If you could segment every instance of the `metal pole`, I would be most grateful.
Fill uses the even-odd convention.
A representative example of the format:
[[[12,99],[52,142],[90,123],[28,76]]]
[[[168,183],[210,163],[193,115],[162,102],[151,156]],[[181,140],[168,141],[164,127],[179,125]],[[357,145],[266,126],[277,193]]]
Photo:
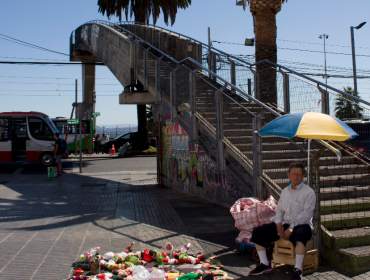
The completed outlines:
[[[311,181],[312,183],[311,176],[312,173],[311,172],[310,166],[311,168],[310,163],[310,145],[311,139],[308,139],[308,150],[307,155],[308,153],[307,162],[307,174],[308,172],[307,181],[308,184],[307,185],[311,187]]]
[[[324,52],[325,68],[325,84],[327,84],[327,72],[326,57],[326,36],[328,35],[324,34],[323,33],[324,41]]]
[[[82,173],[82,139],[80,139],[80,157],[79,168],[79,172]],[[79,132],[81,133],[79,133],[81,136],[82,126],[82,119],[79,119]]]
[[[77,109],[78,93],[78,81],[76,78],[75,83],[75,105],[76,103],[75,112],[75,119],[77,119]],[[75,156],[77,156],[77,128],[76,124],[74,124],[75,132]]]
[[[350,28],[351,34],[351,38],[352,56],[353,71],[354,87],[354,96],[357,97],[357,83],[356,66],[355,49],[354,32],[354,28],[352,25]],[[359,109],[356,101],[355,107],[356,115],[356,119],[360,118],[359,117]]]
[[[212,61],[211,48],[211,44],[210,31],[210,27],[208,27],[208,69],[211,70]],[[210,73],[209,76],[210,77],[211,77]]]
[[[252,95],[252,93],[251,80],[252,79],[248,78],[248,93],[251,97]]]

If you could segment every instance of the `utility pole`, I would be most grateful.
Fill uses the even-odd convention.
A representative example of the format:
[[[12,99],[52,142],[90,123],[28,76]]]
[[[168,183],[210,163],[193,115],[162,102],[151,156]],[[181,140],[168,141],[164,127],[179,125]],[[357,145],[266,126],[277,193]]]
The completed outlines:
[[[323,34],[319,36],[319,38],[324,40],[324,52],[325,68],[325,84],[327,84],[327,72],[326,57],[326,39],[328,39],[329,35],[325,34]]]
[[[354,87],[354,96],[356,97],[358,96],[357,87],[357,81],[356,66],[355,47],[354,33],[354,29],[360,29],[364,24],[365,26],[366,22],[364,22],[359,25],[355,27],[351,26],[350,28],[351,34],[351,38],[352,56],[353,71]],[[356,103],[355,105],[356,119],[359,119],[359,110],[357,102]]]

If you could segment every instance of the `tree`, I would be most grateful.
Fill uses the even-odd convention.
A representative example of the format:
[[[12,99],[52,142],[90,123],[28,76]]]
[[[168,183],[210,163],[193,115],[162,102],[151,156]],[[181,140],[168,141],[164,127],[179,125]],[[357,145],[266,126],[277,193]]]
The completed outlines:
[[[167,25],[170,18],[171,22],[172,26],[175,21],[178,8],[185,9],[191,4],[191,0],[98,0],[99,12],[104,15],[106,13],[108,18],[115,14],[121,22],[123,11],[127,20],[130,11],[130,17],[135,16],[135,22],[144,23],[149,23],[151,14],[155,25],[161,11],[163,12],[164,20]],[[138,130],[137,139],[134,144],[136,148],[148,148],[150,144],[149,134],[146,113],[146,105],[137,105],[138,119]],[[132,86],[139,90],[143,90],[143,85],[137,80],[137,84]]]
[[[254,20],[255,34],[255,54],[256,62],[267,60],[277,64],[277,49],[276,40],[277,34],[276,19],[276,15],[281,9],[283,3],[288,1],[286,0],[244,0],[244,10],[246,7],[246,3],[248,3]],[[259,100],[263,102],[268,102],[277,104],[276,69],[270,64],[266,63],[262,63],[257,65],[259,92]]]
[[[124,12],[127,20],[129,12],[131,19],[134,14],[135,22],[148,23],[151,15],[152,15],[154,24],[156,23],[161,11],[163,12],[164,20],[167,25],[170,18],[171,22],[171,25],[173,25],[175,21],[178,8],[182,9],[186,9],[191,4],[191,0],[98,0],[99,12],[104,15],[106,13],[108,18],[113,15],[119,16],[119,21],[123,20],[122,19],[122,12]]]
[[[335,113],[335,117],[336,117],[342,120],[355,119],[356,119],[355,102],[350,98],[342,94],[342,95],[336,98],[335,101],[335,110],[334,108]],[[349,85],[347,88],[343,88],[344,92],[345,92],[351,95],[354,95],[354,90]],[[359,107],[359,118],[363,118],[363,108]],[[360,98],[359,94],[356,96]]]

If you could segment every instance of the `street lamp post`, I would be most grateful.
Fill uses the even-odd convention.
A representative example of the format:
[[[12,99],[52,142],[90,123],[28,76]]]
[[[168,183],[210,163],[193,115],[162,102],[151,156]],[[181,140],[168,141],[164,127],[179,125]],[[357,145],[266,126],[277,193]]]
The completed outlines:
[[[325,34],[323,34],[319,36],[319,38],[324,40],[324,52],[325,68],[325,84],[327,84],[327,73],[326,58],[326,45],[325,43],[327,38],[328,40],[329,35]]]
[[[352,55],[353,72],[354,86],[354,96],[356,96],[356,98],[358,94],[357,89],[357,82],[356,67],[355,48],[354,33],[354,29],[359,29],[366,24],[366,22],[362,22],[361,24],[355,27],[351,26],[350,29],[351,33],[351,37]],[[357,102],[356,101],[355,107],[356,115],[356,119],[360,118],[359,117],[359,110]]]

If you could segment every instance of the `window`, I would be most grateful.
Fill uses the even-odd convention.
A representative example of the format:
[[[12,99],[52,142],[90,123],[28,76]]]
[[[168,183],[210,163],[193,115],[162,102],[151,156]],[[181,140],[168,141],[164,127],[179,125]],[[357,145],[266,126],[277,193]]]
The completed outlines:
[[[42,119],[41,118],[29,117],[28,119],[30,135],[34,138],[38,140],[42,140],[53,141],[54,139],[54,134],[49,127],[46,122]]]
[[[0,141],[8,141],[9,137],[9,120],[6,118],[0,118]]]
[[[123,136],[120,138],[124,140],[129,140],[130,139],[130,135],[132,134],[127,134]]]
[[[121,137],[121,139],[128,140],[137,138],[136,137],[136,133],[129,133],[131,134],[127,134]]]
[[[67,121],[54,121],[55,124],[57,129],[58,129],[59,133],[64,134],[66,134],[67,132],[67,128],[68,126]],[[74,129],[74,125],[69,125],[69,129],[68,133],[71,134],[73,134],[75,133]]]

